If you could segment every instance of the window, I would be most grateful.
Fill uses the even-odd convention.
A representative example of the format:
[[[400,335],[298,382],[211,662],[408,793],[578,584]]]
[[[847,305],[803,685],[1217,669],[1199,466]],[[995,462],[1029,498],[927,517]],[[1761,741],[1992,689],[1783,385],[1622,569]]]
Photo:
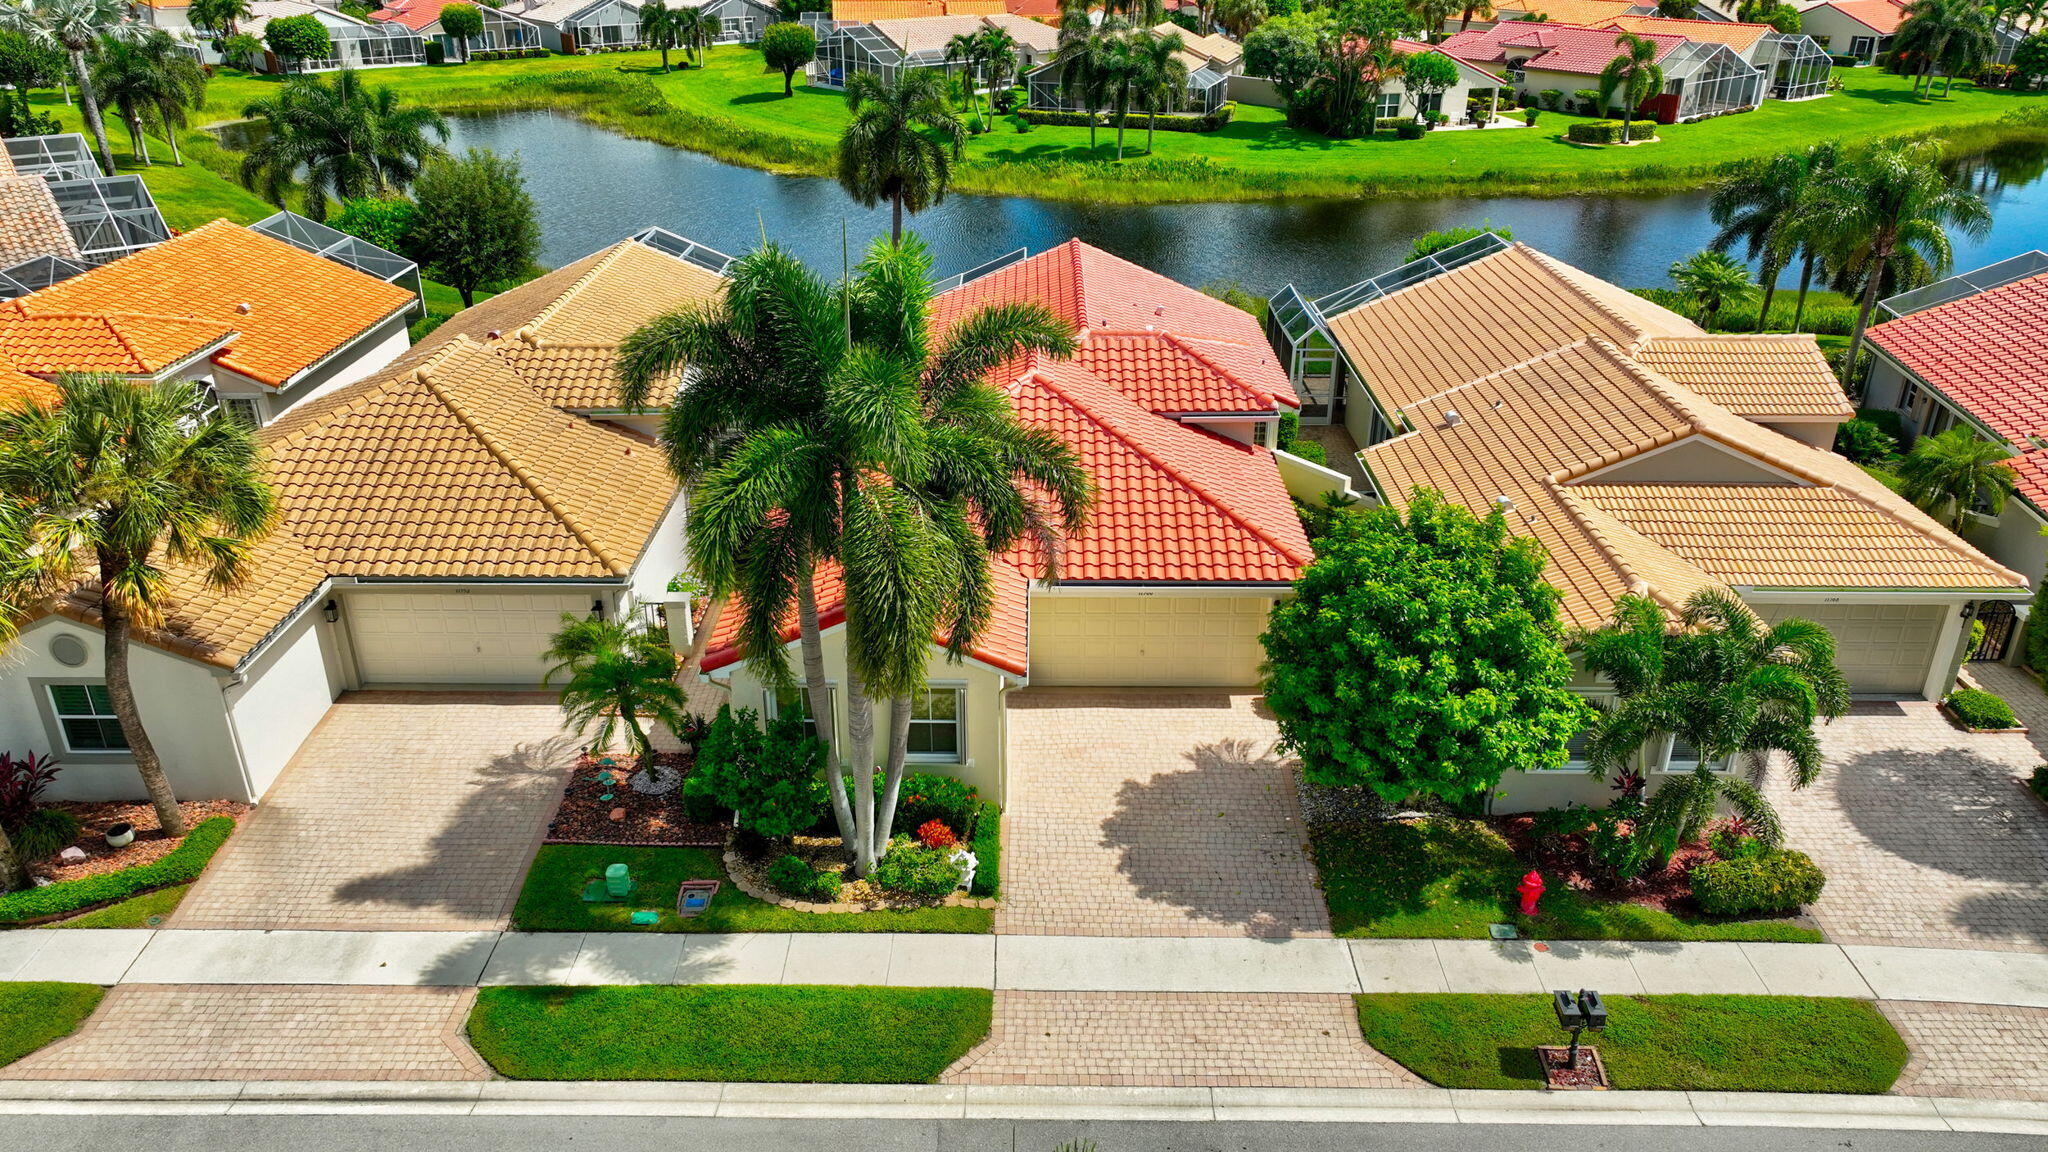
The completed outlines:
[[[1871,57],[1874,45],[1874,38],[1866,36],[1852,37],[1850,55],[1867,59]]]
[[[1664,762],[1659,771],[1671,774],[1680,774],[1694,771],[1701,765],[1702,759],[1699,751],[1681,738],[1674,736],[1669,739]],[[1728,771],[1728,762],[1723,762],[1708,765],[1711,771],[1718,773]]]
[[[129,747],[104,686],[99,684],[51,684],[48,689],[53,710],[68,750],[75,752],[125,752]]]
[[[824,739],[818,731],[815,719],[809,713],[807,692],[801,688],[782,690],[771,690],[768,699],[768,711],[770,720],[787,715],[803,718],[806,733],[816,739]],[[826,691],[828,711],[837,712],[832,690],[829,686]]]
[[[228,417],[252,429],[261,425],[256,399],[244,397],[231,397],[222,401],[222,408]]]
[[[1256,446],[1265,447],[1269,445],[1268,422],[1258,421],[1253,424],[1253,442]]]
[[[1385,92],[1379,95],[1375,114],[1377,119],[1388,119],[1400,116],[1401,95],[1397,92]]]
[[[1896,409],[1902,413],[1910,415],[1919,398],[1919,385],[1917,381],[1912,379],[1907,379],[1902,386]]]
[[[744,18],[727,17],[722,19],[723,36],[728,39],[737,39],[742,37],[745,31],[746,22]]]
[[[1527,58],[1519,58],[1507,61],[1506,74],[1508,79],[1516,83],[1522,82],[1525,78],[1525,71]]]
[[[961,723],[965,692],[962,688],[934,687],[913,698],[908,741],[908,753],[911,758],[958,762],[963,746]]]

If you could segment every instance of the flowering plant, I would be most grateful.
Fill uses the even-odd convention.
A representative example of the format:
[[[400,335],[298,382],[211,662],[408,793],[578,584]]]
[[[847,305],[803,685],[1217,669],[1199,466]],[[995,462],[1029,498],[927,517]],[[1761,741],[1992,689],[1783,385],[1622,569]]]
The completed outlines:
[[[953,830],[941,821],[934,819],[926,822],[918,828],[917,833],[920,843],[925,847],[931,849],[949,849],[958,845],[958,839]]]

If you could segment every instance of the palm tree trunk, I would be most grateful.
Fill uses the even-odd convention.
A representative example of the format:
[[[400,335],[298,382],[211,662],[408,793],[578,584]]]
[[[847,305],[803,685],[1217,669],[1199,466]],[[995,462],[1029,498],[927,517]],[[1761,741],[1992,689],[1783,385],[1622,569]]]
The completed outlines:
[[[1153,152],[1156,127],[1157,112],[1156,107],[1149,110],[1148,118],[1146,155],[1150,156]]]
[[[849,664],[846,677],[848,693],[850,758],[854,781],[854,868],[857,876],[864,877],[872,871],[877,859],[875,850],[874,731],[872,705],[858,672]]]
[[[68,54],[78,86],[83,119],[98,149],[106,176],[115,175],[116,168],[95,92],[91,86],[88,67],[83,49],[71,49]]]
[[[1091,104],[1085,106],[1089,120],[1090,134],[1090,150],[1091,154],[1098,148],[1097,121],[1097,108]]]
[[[900,245],[903,231],[903,193],[899,190],[891,195],[892,211],[892,243]]]
[[[1845,390],[1853,400],[1860,395],[1860,387],[1854,376],[1869,318],[1876,304],[1882,273],[1889,263],[1889,248],[1879,248],[1874,251],[1868,270],[1868,277],[1845,356],[1842,379]]]
[[[1624,130],[1621,143],[1626,144],[1631,143],[1631,132],[1632,120],[1631,111],[1625,104],[1623,113]]]
[[[1777,288],[1782,266],[1774,261],[1766,260],[1763,271],[1763,293],[1756,331],[1761,333],[1767,330],[1771,307]]]
[[[153,166],[147,144],[144,130],[139,112],[124,114],[124,119],[131,134],[132,152],[136,160],[145,166]]]
[[[875,850],[878,857],[885,854],[892,834],[907,754],[907,744],[912,702],[908,694],[892,698],[889,727],[889,740],[884,770],[884,792],[878,805]]]
[[[677,679],[685,688],[698,677],[708,649],[708,643],[719,619],[726,607],[729,599],[726,595],[717,595],[707,600],[703,618],[698,624],[689,648],[680,666]]]
[[[12,892],[25,886],[26,882],[25,870],[18,858],[5,832],[4,828],[0,828],[0,893]]]
[[[177,130],[173,125],[169,116],[164,114],[160,110],[160,117],[163,121],[164,137],[172,152],[174,166],[183,167],[182,155],[176,138]]]
[[[634,710],[629,702],[621,701],[619,708],[620,718],[628,730],[631,749],[637,763],[644,767],[652,752],[651,742],[639,721]]]
[[[1128,109],[1119,109],[1118,114],[1117,143],[1117,159],[1119,163],[1124,157],[1124,148],[1125,132],[1128,116]]]
[[[835,822],[844,845],[857,843],[854,812],[848,800],[843,774],[844,762],[833,753],[837,745],[836,723],[832,713],[814,592],[808,571],[802,578],[798,591],[798,614],[800,653],[804,669],[805,695],[814,730],[825,745],[826,774]],[[707,622],[713,618],[707,608]]]
[[[185,836],[186,828],[175,794],[141,720],[133,692],[129,665],[131,622],[127,610],[116,602],[111,585],[103,580],[101,588],[102,623],[105,646],[104,662],[107,692],[137,768],[165,835],[176,839]],[[102,561],[102,571],[112,570]]]
[[[1810,286],[1814,275],[1816,261],[1813,253],[1809,251],[1803,256],[1802,269],[1793,321],[1792,331],[1795,335],[1801,331],[1803,324],[1803,312],[1806,305]]]

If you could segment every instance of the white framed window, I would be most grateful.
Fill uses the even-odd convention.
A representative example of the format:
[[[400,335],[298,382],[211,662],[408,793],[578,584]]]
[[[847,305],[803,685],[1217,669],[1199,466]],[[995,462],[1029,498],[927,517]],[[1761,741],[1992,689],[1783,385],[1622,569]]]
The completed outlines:
[[[129,746],[103,684],[49,684],[47,688],[53,713],[68,751],[90,753],[127,751]]]
[[[1684,774],[1696,770],[1702,763],[1701,752],[1682,739],[1674,735],[1666,737],[1662,756],[1658,758],[1657,772],[1665,774]],[[1725,773],[1730,769],[1731,759],[1708,765],[1710,772]]]
[[[1263,447],[1269,446],[1268,421],[1258,421],[1253,424],[1253,442],[1256,446]]]
[[[227,417],[252,429],[260,426],[260,416],[257,401],[250,397],[230,397],[222,400],[221,407]]]
[[[1902,413],[1910,414],[1920,397],[1919,382],[1908,377],[1903,384],[1900,393],[1897,408]]]
[[[1850,54],[1857,57],[1868,58],[1872,55],[1875,43],[1874,37],[1857,36],[1852,38]]]
[[[727,38],[741,38],[745,32],[746,24],[745,18],[725,17],[722,21],[723,36]]]
[[[1401,113],[1400,108],[1402,98],[1399,92],[1382,92],[1378,98],[1376,109],[1376,119],[1386,119],[1398,117]]]
[[[913,696],[908,741],[908,757],[915,760],[949,762],[960,762],[964,754],[964,722],[965,688],[950,686],[932,686]]]
[[[810,715],[808,694],[802,687],[792,689],[770,690],[766,696],[766,717],[772,720],[787,715],[803,718],[805,733],[820,740],[826,738],[819,733],[815,718]],[[826,710],[836,715],[836,690],[828,686],[826,690]]]

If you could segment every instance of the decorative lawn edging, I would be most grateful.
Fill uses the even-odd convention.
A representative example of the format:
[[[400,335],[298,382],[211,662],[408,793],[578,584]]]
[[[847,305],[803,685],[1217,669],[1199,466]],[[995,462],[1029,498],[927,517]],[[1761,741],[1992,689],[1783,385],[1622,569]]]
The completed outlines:
[[[57,883],[0,896],[0,926],[27,926],[111,904],[155,889],[190,883],[198,878],[234,830],[236,821],[224,815],[203,820],[170,852],[154,862],[132,868]]]
[[[645,1080],[896,1084],[931,1083],[989,1033],[994,993],[984,989],[847,986],[683,985],[679,986],[505,987],[481,989],[467,1029],[477,1052],[503,1076],[531,1080]]]
[[[1853,999],[1774,996],[1608,996],[1603,997],[1611,1017],[1606,1031],[1582,1038],[1599,1049],[1615,1089],[1881,1094],[1889,1090],[1908,1061],[1908,1048],[1891,1023],[1870,1003]],[[1454,1089],[1539,1089],[1544,1084],[1533,1048],[1565,1042],[1548,997],[1523,995],[1442,994],[1363,994],[1355,997],[1361,1030],[1369,1045],[1433,1084]]]
[[[5,1066],[54,1041],[69,1035],[97,1008],[105,990],[97,985],[53,982],[24,982],[20,983],[0,983],[0,1066]]]

